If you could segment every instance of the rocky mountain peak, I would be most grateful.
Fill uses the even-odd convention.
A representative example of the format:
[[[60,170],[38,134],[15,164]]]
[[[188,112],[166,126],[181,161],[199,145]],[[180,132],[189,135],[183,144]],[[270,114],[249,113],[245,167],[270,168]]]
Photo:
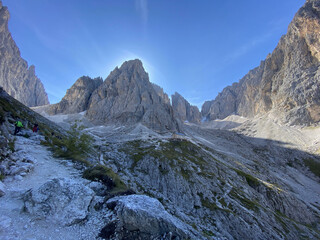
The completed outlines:
[[[304,6],[298,11],[293,20],[289,25],[287,34],[282,37],[272,54],[268,55],[265,61],[261,62],[260,66],[252,70],[237,83],[227,87],[217,96],[215,100],[208,102],[203,106],[202,113],[210,120],[219,118],[222,119],[232,114],[236,114],[247,117],[253,117],[259,114],[271,114],[283,123],[288,123],[292,125],[309,125],[320,121],[319,107],[320,99],[319,91],[320,87],[319,59],[320,45],[319,41],[320,37],[320,5],[319,1],[312,0],[306,2]]]
[[[158,95],[150,81],[147,73],[146,73],[140,60],[139,59],[124,62],[121,67],[113,70],[101,86],[93,92],[90,104],[88,108],[87,115],[92,122],[101,124],[102,123],[113,123],[132,124],[140,122],[153,129],[161,131],[172,130],[177,130],[177,124],[173,116],[173,112],[172,107],[168,104]]]
[[[74,83],[70,89],[68,89],[66,94],[60,102],[56,104],[51,105],[47,110],[48,114],[75,113],[86,111],[93,91],[97,89],[103,82],[102,78],[100,77],[93,79],[87,76],[82,76]]]
[[[175,94],[171,96],[172,102],[172,106],[176,117],[181,120],[195,123],[199,123],[201,119],[201,116],[198,108],[195,106],[190,105],[190,104],[186,99],[182,97],[179,93],[175,92]]]
[[[40,80],[35,73],[35,68],[32,64],[28,69],[28,65],[25,60],[20,57],[20,52],[13,39],[8,29],[8,22],[10,15],[8,9],[2,5],[2,3],[0,0],[0,45],[2,46],[0,50],[0,84],[4,89],[7,92],[12,96],[24,104],[28,106],[35,106],[44,105],[49,103],[48,97]]]

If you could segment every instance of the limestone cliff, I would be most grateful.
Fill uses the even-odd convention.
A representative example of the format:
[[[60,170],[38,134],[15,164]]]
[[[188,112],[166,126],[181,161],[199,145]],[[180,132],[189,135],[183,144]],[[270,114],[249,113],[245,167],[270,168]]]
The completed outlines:
[[[60,102],[56,104],[51,105],[47,110],[48,114],[53,114],[68,113],[66,114],[78,113],[87,110],[91,96],[94,90],[96,90],[103,82],[102,78],[98,78],[92,79],[86,76],[82,76],[73,85],[70,89],[68,89],[66,94]]]
[[[135,59],[137,60],[126,61],[119,69],[118,67],[113,70],[101,86],[93,92],[87,112],[87,117],[93,122],[99,124],[112,123],[131,124],[140,122],[150,128],[160,131],[177,130],[178,126],[176,120],[174,119],[172,107],[155,91],[153,85],[149,82],[149,78],[142,65],[142,61]]]
[[[252,117],[261,114],[271,112],[275,114],[280,121],[292,124],[312,124],[320,121],[320,67],[320,0],[308,0],[304,5],[297,13],[288,28],[287,34],[282,37],[274,51],[267,56],[266,60],[262,61],[259,67],[252,70],[237,83],[227,87],[217,96],[215,100],[205,103],[202,109],[202,115],[211,120],[224,118],[232,114],[236,114],[248,117]]]
[[[186,121],[195,123],[199,123],[201,118],[200,112],[199,111],[197,107],[195,106],[189,105],[191,104],[178,93],[176,91],[174,95],[172,95],[172,106],[175,114],[177,118],[183,121]]]
[[[24,104],[28,106],[35,106],[44,105],[49,103],[48,97],[42,84],[40,80],[35,74],[35,68],[32,64],[29,68],[26,61],[20,57],[20,52],[9,31],[8,28],[9,13],[7,8],[3,6],[0,0],[0,84],[4,89],[7,92],[12,96]]]

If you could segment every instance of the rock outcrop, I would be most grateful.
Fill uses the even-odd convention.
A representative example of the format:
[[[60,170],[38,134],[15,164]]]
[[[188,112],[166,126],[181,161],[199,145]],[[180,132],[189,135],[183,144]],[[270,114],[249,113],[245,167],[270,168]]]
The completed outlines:
[[[172,100],[172,105],[174,112],[175,116],[179,119],[183,121],[186,121],[194,123],[199,123],[201,119],[201,115],[198,108],[195,106],[189,105],[191,104],[178,93],[176,91],[175,94],[171,96]]]
[[[320,58],[320,2],[317,0],[308,0],[304,5],[297,13],[288,28],[287,34],[282,37],[272,54],[269,54],[265,60],[261,62],[260,66],[252,70],[239,81],[239,82],[225,88],[213,101],[205,103],[202,109],[202,114],[211,120],[219,118],[222,119],[232,114],[237,114],[242,116],[251,117],[261,114],[272,112],[279,120],[286,123],[303,125],[316,123],[320,121]]]
[[[153,83],[152,84],[152,85],[154,89],[157,93],[163,100],[166,104],[170,104],[170,100],[168,96],[163,90],[164,89],[159,86]]]
[[[92,79],[86,76],[82,76],[72,86],[70,89],[68,89],[66,94],[60,102],[52,105],[47,109],[47,113],[55,115],[56,114],[67,113],[69,114],[82,112],[87,110],[91,96],[94,90],[96,90],[103,82],[102,78],[98,78]]]
[[[38,189],[28,191],[24,197],[24,209],[29,213],[39,218],[50,218],[64,225],[71,225],[79,222],[85,219],[88,213],[88,209],[94,195],[93,190],[78,182],[72,180],[70,179],[62,178],[60,179],[53,179],[45,183]]]
[[[107,206],[114,211],[116,218],[113,222],[109,222],[101,232],[101,234],[106,239],[111,239],[111,237],[117,237],[114,239],[192,239],[193,234],[191,234],[188,228],[190,227],[175,217],[169,214],[158,200],[144,195],[131,195],[129,196],[124,196],[112,198],[107,202]]]
[[[118,67],[113,70],[101,86],[93,92],[87,112],[86,116],[94,123],[99,124],[117,123],[124,124],[132,124],[140,122],[148,127],[158,131],[176,130],[179,126],[174,118],[172,107],[162,99],[154,89],[153,85],[149,81],[148,75],[145,71],[140,60],[136,59],[137,60],[126,61],[119,69]]]
[[[42,84],[40,80],[35,74],[35,68],[32,64],[29,68],[26,61],[21,58],[20,52],[9,31],[8,28],[9,13],[7,8],[3,6],[0,0],[0,84],[4,89],[7,92],[12,96],[24,104],[30,107],[44,105],[49,103],[48,97]]]

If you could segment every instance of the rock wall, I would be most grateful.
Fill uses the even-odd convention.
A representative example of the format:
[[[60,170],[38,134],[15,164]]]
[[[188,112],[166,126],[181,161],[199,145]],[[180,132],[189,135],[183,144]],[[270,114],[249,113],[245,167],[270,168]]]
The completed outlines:
[[[175,130],[179,128],[177,123],[173,115],[173,109],[154,89],[153,85],[149,82],[149,78],[142,65],[142,61],[135,59],[137,60],[126,61],[119,69],[118,67],[113,70],[101,86],[93,92],[87,112],[87,117],[93,122],[99,124],[111,123],[132,124],[140,122],[153,129],[160,131]]]
[[[319,110],[320,96],[319,92],[320,84],[320,73],[319,69],[320,63],[320,2],[317,0],[309,0],[305,4],[297,13],[288,28],[287,34],[281,38],[275,50],[267,56],[266,60],[262,61],[259,67],[252,70],[237,83],[227,87],[217,96],[215,100],[205,103],[202,109],[202,115],[207,117],[207,119],[212,120],[217,118],[222,119],[232,114],[236,114],[248,117],[253,117],[259,114],[267,113],[271,111],[275,112],[277,117],[282,121],[291,124],[310,124],[319,122],[320,118]]]
[[[195,123],[199,123],[201,119],[201,116],[198,108],[195,106],[189,105],[191,104],[178,93],[176,91],[174,95],[172,95],[172,106],[176,117],[181,120]]]
[[[50,114],[56,114],[67,113],[69,114],[82,112],[87,110],[91,96],[94,90],[96,90],[103,82],[102,78],[98,78],[92,79],[86,76],[82,76],[72,86],[70,89],[68,89],[66,94],[60,102],[56,104],[51,105],[46,111]]]
[[[32,64],[29,68],[26,61],[21,58],[20,52],[9,31],[8,28],[9,13],[7,8],[3,6],[0,0],[0,84],[4,89],[7,92],[12,96],[24,104],[30,107],[44,105],[49,103],[48,97],[42,84],[40,80],[35,74],[35,68]]]

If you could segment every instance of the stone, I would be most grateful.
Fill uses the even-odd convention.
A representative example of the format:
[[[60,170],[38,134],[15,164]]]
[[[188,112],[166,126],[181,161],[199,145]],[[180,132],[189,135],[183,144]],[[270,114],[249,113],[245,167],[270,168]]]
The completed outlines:
[[[0,182],[0,197],[4,196],[5,194],[5,186],[1,180]]]
[[[235,114],[251,118],[258,115],[272,112],[281,122],[293,125],[308,125],[316,123],[320,121],[319,107],[320,101],[320,45],[318,40],[320,37],[320,14],[319,1],[313,0],[306,2],[302,8],[298,11],[288,28],[287,34],[282,37],[274,51],[256,68],[252,70],[239,81],[225,88],[213,101],[209,101],[204,104],[202,108],[202,115],[209,120],[222,119],[232,114]]]
[[[179,119],[183,121],[183,122],[186,121],[194,123],[200,123],[201,117],[201,115],[198,108],[195,106],[190,105],[190,103],[178,93],[176,91],[175,94],[171,96],[172,100],[172,105],[174,112],[175,116]]]
[[[172,234],[172,239],[186,239],[194,236],[188,231],[188,226],[178,219],[167,212],[158,200],[144,195],[130,195],[126,196],[116,197],[108,200],[107,205],[112,208],[115,212],[117,220],[112,222],[108,223],[107,228],[104,229],[104,234],[111,236],[115,234],[119,237],[121,235],[120,239],[124,239],[124,237],[139,239],[157,239],[170,233]]]
[[[8,29],[9,12],[7,8],[1,5],[0,8],[0,46],[1,44],[0,53],[0,86],[13,97],[22,103],[30,107],[44,105],[49,103],[47,94],[42,83],[35,73],[35,66],[32,65],[28,68],[28,63],[23,59],[21,57],[19,49],[13,39]]]
[[[97,89],[103,82],[102,78],[98,78],[92,79],[86,76],[82,76],[72,86],[70,89],[68,89],[66,94],[60,102],[56,104],[50,105],[46,112],[52,115],[65,113],[70,114],[75,113],[79,113],[87,110],[91,95],[92,95],[93,91]]]
[[[88,213],[88,209],[94,196],[93,190],[81,183],[67,178],[55,178],[45,183],[37,189],[32,189],[26,192],[23,197],[24,203],[24,208],[27,212],[36,217],[42,219],[48,218],[60,224],[69,226],[80,222],[86,218]]]

